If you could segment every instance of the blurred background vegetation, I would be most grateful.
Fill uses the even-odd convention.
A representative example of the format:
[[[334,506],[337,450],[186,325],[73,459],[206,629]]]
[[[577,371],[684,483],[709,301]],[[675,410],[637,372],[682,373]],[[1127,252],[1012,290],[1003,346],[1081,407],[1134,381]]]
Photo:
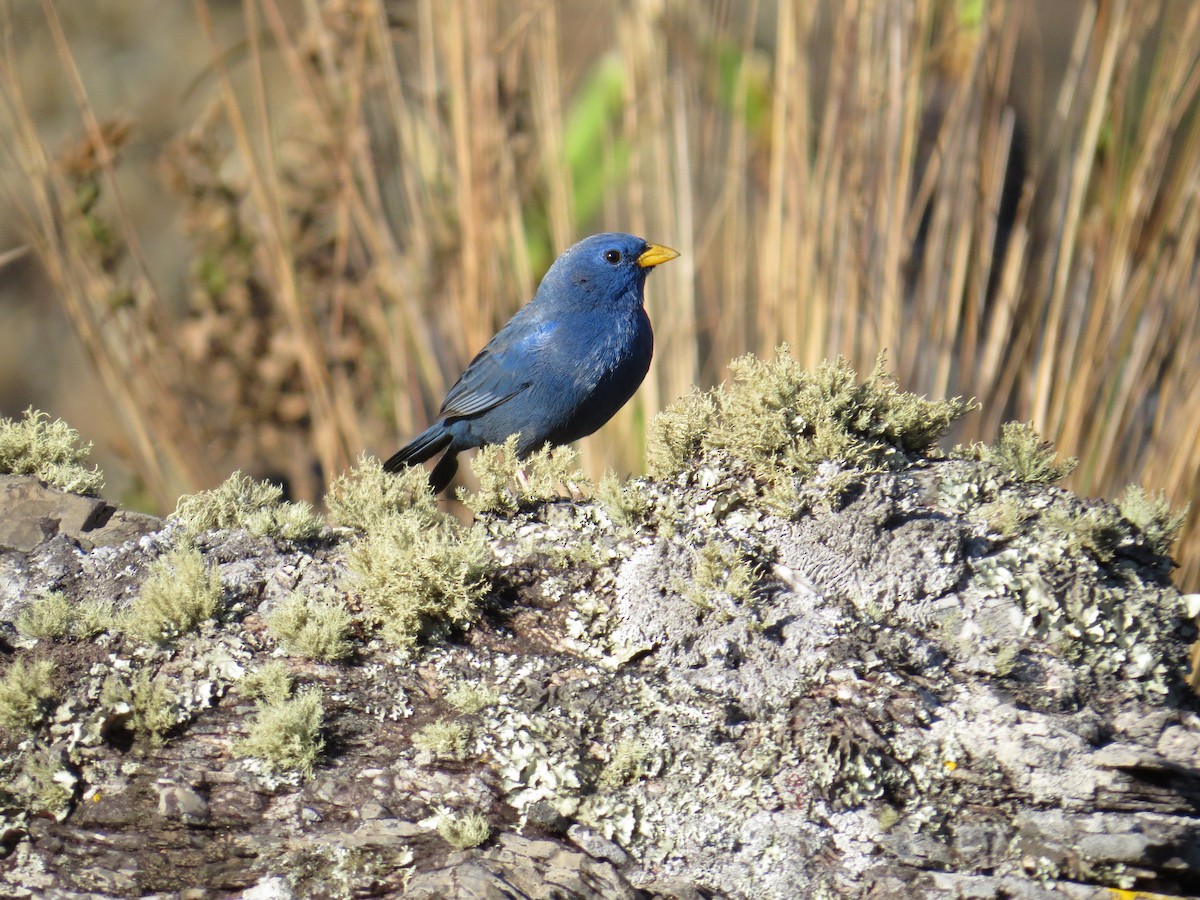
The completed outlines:
[[[1027,420],[1081,463],[1068,484],[1080,493],[1113,496],[1133,480],[1186,505],[1200,479],[1200,311],[1196,249],[1200,234],[1200,5],[1189,0],[775,0],[656,0],[508,2],[504,0],[146,0],[0,0],[0,185],[0,413],[13,416],[30,403],[66,419],[95,442],[112,497],[153,512],[172,509],[178,494],[214,486],[236,468],[285,481],[295,497],[312,498],[364,448],[384,457],[426,424],[460,369],[530,294],[554,255],[583,235],[606,228],[633,231],[684,253],[650,279],[648,304],[658,336],[655,364],[636,400],[582,449],[589,471],[641,472],[646,419],[682,393],[722,381],[728,360],[749,350],[767,356],[783,341],[806,366],[841,353],[865,374],[883,349],[902,387],[934,396],[969,395],[982,403],[954,437],[993,441],[1005,420]],[[1178,547],[1185,585],[1200,582],[1199,504]]]

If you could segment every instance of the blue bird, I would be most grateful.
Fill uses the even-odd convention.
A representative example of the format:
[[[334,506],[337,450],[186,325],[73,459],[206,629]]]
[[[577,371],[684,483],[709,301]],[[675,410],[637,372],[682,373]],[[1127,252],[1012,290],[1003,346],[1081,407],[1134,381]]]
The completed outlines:
[[[384,471],[395,472],[445,452],[429,476],[435,494],[450,484],[458,468],[457,455],[464,450],[501,442],[518,433],[517,456],[522,459],[545,445],[563,445],[595,432],[630,399],[647,374],[653,351],[653,331],[644,306],[644,285],[650,269],[679,256],[675,250],[624,233],[604,233],[585,238],[558,257],[545,275],[533,299],[513,316],[469,365],[445,397],[436,422],[386,461]]]

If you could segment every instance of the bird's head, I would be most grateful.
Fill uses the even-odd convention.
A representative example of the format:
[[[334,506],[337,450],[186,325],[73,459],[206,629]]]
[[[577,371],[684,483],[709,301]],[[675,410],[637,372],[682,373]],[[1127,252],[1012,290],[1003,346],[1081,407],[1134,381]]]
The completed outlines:
[[[632,297],[640,304],[645,280],[651,269],[678,256],[678,252],[665,246],[652,244],[639,237],[622,233],[602,233],[583,239],[561,255],[546,274],[538,292],[539,298],[587,304],[617,302]]]

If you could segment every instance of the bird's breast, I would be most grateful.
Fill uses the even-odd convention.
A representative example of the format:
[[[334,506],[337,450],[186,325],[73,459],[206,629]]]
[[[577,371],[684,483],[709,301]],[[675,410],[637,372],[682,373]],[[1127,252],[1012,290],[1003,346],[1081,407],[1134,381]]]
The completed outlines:
[[[628,370],[631,374],[640,369],[643,375],[649,363],[653,348],[653,335],[649,320],[644,311],[639,308],[626,315],[605,317],[598,321],[593,320],[576,332],[580,339],[573,344],[569,364],[580,387],[593,388],[614,375]]]

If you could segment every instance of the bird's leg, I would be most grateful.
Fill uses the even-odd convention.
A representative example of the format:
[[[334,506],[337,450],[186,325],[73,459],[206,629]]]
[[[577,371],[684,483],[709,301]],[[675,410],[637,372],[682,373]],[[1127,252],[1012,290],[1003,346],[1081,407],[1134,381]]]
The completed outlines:
[[[568,480],[566,484],[571,500],[576,503],[582,502],[587,498],[584,492],[574,481]]]
[[[529,489],[529,478],[523,466],[518,466],[514,477],[523,492],[528,493]]]

